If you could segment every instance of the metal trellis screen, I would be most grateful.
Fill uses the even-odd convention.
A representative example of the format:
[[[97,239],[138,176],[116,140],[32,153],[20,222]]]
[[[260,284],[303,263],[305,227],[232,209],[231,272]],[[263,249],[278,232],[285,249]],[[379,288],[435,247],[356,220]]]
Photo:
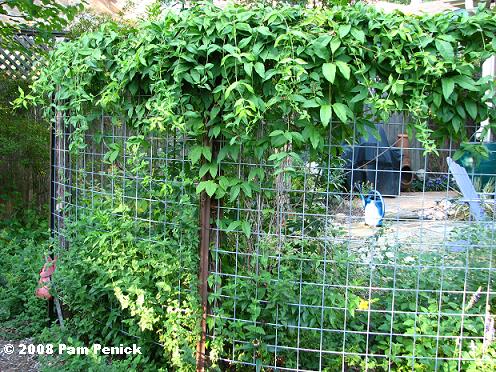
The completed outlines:
[[[160,249],[165,242],[156,240],[157,231],[175,231],[179,241],[191,247],[177,253],[196,256],[202,239],[208,246],[208,305],[206,325],[207,351],[215,349],[222,370],[407,370],[462,370],[485,367],[494,353],[495,284],[494,279],[495,215],[494,146],[490,159],[475,165],[468,155],[457,161],[466,167],[455,179],[447,164],[458,146],[448,140],[438,154],[426,154],[416,139],[407,137],[404,117],[398,114],[391,122],[376,125],[367,136],[359,136],[357,131],[344,143],[336,143],[330,128],[324,153],[317,156],[309,149],[288,156],[275,168],[272,160],[282,152],[292,153],[291,144],[277,151],[268,146],[261,161],[245,152],[220,156],[230,144],[228,139],[212,143],[212,152],[219,155],[217,175],[221,182],[230,183],[230,192],[221,199],[211,198],[207,212],[207,233],[201,234],[201,225],[187,230],[181,223],[181,214],[187,209],[200,216],[200,201],[190,180],[199,173],[187,156],[194,143],[181,135],[155,135],[142,138],[124,125],[110,125],[111,117],[104,116],[84,138],[85,147],[69,153],[69,131],[58,117],[54,138],[53,193],[54,232],[65,245],[67,226],[93,210],[97,204],[111,209],[118,224],[125,207],[131,219],[130,230],[136,239],[147,240],[150,250]],[[368,206],[380,209],[382,202],[385,209],[384,217],[379,213],[365,224]],[[198,290],[192,286],[181,287],[182,278],[178,278],[179,294]],[[146,152],[137,157],[133,147],[146,142]],[[484,216],[475,216],[471,208],[478,204]],[[476,191],[476,197],[464,195],[467,189]],[[260,140],[269,135],[260,127]]]

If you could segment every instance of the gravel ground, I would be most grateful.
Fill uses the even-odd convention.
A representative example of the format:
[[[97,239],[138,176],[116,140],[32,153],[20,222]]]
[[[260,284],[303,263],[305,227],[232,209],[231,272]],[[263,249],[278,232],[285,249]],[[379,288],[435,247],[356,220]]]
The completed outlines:
[[[23,344],[28,345],[34,343],[32,339],[28,339],[11,341],[2,339],[0,339],[0,372],[15,372],[19,371],[26,372],[39,372],[39,363],[36,355],[20,355],[19,353],[20,349],[19,344]],[[14,352],[10,354],[6,353],[6,348],[9,352],[11,347],[6,345],[10,345],[14,346]]]

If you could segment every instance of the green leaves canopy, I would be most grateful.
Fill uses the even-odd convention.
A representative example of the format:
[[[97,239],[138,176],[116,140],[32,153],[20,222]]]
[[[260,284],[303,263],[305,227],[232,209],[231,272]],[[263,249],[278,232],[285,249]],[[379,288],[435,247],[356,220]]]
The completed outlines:
[[[109,24],[76,40],[62,45],[52,54],[50,63],[32,87],[32,93],[23,98],[38,104],[46,104],[54,97],[53,104],[46,107],[72,113],[66,123],[74,127],[72,148],[84,147],[82,136],[102,110],[127,121],[143,134],[159,131],[179,131],[187,134],[198,143],[190,157],[195,163],[220,161],[201,149],[205,137],[228,139],[218,154],[235,157],[244,151],[266,159],[273,148],[291,145],[293,152],[308,145],[317,153],[322,150],[328,130],[332,130],[333,140],[338,144],[351,137],[354,123],[363,131],[375,116],[386,120],[391,112],[406,112],[412,119],[410,125],[427,150],[435,150],[437,144],[450,137],[457,141],[467,141],[469,136],[464,125],[468,113],[472,120],[480,122],[490,117],[494,124],[495,112],[489,110],[486,102],[496,103],[493,80],[478,77],[481,62],[496,51],[496,18],[491,10],[480,10],[474,15],[448,13],[418,17],[381,13],[362,4],[325,10],[296,7],[271,8],[230,6],[222,10],[208,3],[178,13],[170,12],[162,21],[149,21],[131,29]],[[219,174],[211,166],[203,168],[202,174],[210,174],[214,181],[199,187],[211,194],[217,190]],[[268,158],[276,164],[282,162],[291,152],[282,151]],[[261,139],[259,129],[262,125],[266,134]],[[275,131],[288,134],[269,137]]]
[[[21,29],[33,29],[37,31],[38,41],[49,42],[51,37],[51,32],[56,31],[61,31],[66,27],[79,11],[83,10],[83,2],[76,5],[65,5],[55,0],[43,0],[38,2],[22,0],[5,0],[0,2],[0,47],[12,50],[23,48],[20,44],[11,40],[14,33]]]

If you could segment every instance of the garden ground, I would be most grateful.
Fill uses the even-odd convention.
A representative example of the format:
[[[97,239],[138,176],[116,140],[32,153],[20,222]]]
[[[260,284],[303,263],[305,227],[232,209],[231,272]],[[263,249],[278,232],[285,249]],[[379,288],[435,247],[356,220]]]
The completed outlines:
[[[4,352],[0,354],[0,371],[5,372],[14,372],[18,371],[29,372],[35,372],[39,371],[39,362],[37,356],[28,354],[24,355],[19,355],[18,352],[20,343],[25,345],[34,344],[35,342],[31,337],[26,339],[19,340],[13,339],[0,339],[0,349],[4,348],[5,345],[14,345],[15,352],[11,354],[7,354]]]

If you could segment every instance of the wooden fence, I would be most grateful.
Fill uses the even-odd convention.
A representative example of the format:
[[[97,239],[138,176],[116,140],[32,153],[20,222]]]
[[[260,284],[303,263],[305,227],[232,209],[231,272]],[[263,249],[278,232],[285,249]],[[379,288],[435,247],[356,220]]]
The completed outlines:
[[[40,61],[39,54],[48,51],[49,47],[46,45],[36,43],[37,33],[33,30],[21,30],[14,35],[10,44],[16,47],[11,50],[0,47],[0,72],[12,77],[15,78],[29,79],[33,73],[35,67]],[[64,39],[66,34],[63,32],[58,32],[56,33],[52,33],[52,37],[56,40]]]
[[[0,218],[11,215],[16,206],[19,202],[32,208],[37,208],[48,205],[50,176],[49,167],[49,128],[41,120],[39,113],[34,110],[20,113],[10,113],[9,102],[13,97],[0,97],[2,103],[1,128],[3,135],[16,145],[9,149],[9,143],[0,143]],[[24,30],[14,35],[11,41],[2,45],[11,45],[12,48],[0,47],[0,73],[3,77],[3,93],[12,89],[18,83],[24,85],[30,81],[37,67],[41,62],[40,54],[47,51],[49,47],[36,42],[37,33],[31,30]],[[52,34],[57,41],[64,37],[63,33]],[[30,138],[23,138],[23,136],[30,136]],[[17,125],[19,130],[14,130]]]

